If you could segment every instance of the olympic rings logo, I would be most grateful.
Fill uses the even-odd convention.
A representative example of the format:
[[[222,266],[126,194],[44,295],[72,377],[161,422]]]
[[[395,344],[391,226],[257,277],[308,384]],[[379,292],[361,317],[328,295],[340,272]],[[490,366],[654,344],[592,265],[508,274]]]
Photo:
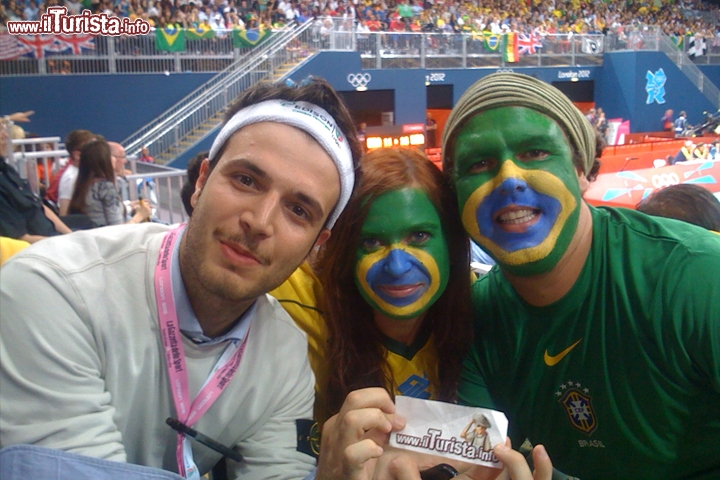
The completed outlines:
[[[366,87],[370,82],[372,78],[369,73],[364,73],[352,74],[353,73],[347,75],[347,81],[355,88],[362,87]]]
[[[652,176],[652,183],[655,188],[661,188],[666,187],[671,185],[675,185],[680,183],[679,177],[676,173],[672,172],[673,173],[665,173]]]

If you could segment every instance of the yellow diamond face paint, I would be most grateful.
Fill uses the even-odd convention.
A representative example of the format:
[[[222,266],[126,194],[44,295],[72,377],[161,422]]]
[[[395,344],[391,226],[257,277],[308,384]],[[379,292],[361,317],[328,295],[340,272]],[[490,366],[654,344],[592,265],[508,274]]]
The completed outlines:
[[[472,238],[485,248],[496,261],[514,275],[531,275],[546,272],[554,267],[567,249],[577,227],[581,194],[569,144],[558,124],[545,115],[523,107],[505,107],[486,111],[471,119],[461,130],[455,140],[453,177],[457,190],[463,225]]]
[[[494,257],[509,265],[520,265],[538,261],[548,256],[554,248],[568,218],[577,206],[577,201],[559,179],[550,173],[539,170],[521,170],[510,160],[505,160],[499,175],[473,192],[466,202],[462,214],[462,222],[471,237],[487,250]],[[507,205],[521,205],[528,206],[542,204],[546,214],[539,218],[532,229],[525,235],[519,235],[499,229],[493,220],[493,214]],[[508,222],[533,216],[532,207],[514,211],[520,213],[506,214]],[[520,192],[522,188],[530,191],[526,193]]]
[[[429,308],[446,289],[449,273],[449,252],[439,215],[425,193],[419,190],[409,188],[386,193],[378,197],[371,206],[361,232],[361,241],[356,252],[356,283],[365,300],[374,308],[392,318],[409,319],[417,317]]]
[[[369,303],[393,318],[408,318],[417,316],[428,308],[434,302],[441,283],[439,269],[433,257],[424,251],[399,244],[393,244],[364,257],[357,265],[357,279],[360,284],[363,295]]]

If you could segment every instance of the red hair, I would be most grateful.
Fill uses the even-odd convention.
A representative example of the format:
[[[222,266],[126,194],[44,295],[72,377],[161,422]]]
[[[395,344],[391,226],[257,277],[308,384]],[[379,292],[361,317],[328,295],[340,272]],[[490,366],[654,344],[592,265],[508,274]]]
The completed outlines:
[[[361,160],[362,179],[342,216],[334,227],[332,235],[319,254],[316,270],[325,293],[324,312],[329,334],[327,349],[328,383],[319,387],[326,392],[327,405],[320,406],[328,416],[337,413],[348,393],[357,389],[372,386],[383,386],[393,395],[396,384],[387,363],[382,333],[374,322],[373,310],[357,289],[354,276],[356,250],[359,244],[360,232],[373,200],[386,192],[411,187],[424,191],[440,215],[449,246],[450,264],[450,276],[446,290],[428,310],[418,333],[418,337],[432,335],[437,352],[439,385],[433,385],[440,400],[455,401],[463,358],[471,343],[470,292],[469,243],[460,222],[456,198],[442,173],[419,150],[408,148],[375,149]]]

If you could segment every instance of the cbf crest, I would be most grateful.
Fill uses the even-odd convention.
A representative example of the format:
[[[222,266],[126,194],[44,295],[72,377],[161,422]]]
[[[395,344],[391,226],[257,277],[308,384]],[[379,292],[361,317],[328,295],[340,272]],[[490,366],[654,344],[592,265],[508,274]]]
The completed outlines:
[[[556,395],[560,397],[558,401],[564,407],[569,420],[575,428],[590,436],[598,427],[597,419],[592,404],[592,399],[589,394],[589,389],[585,388],[581,388],[581,384],[576,382],[569,382],[562,384]]]

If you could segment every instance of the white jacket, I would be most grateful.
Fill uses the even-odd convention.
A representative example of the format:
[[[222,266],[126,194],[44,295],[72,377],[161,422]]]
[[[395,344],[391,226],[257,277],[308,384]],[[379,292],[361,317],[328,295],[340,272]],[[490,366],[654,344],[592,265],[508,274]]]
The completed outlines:
[[[154,269],[161,241],[169,227],[156,224],[109,227],[43,240],[12,258],[2,269],[0,276],[0,447],[22,443],[39,445],[101,458],[176,471],[176,433],[164,421],[175,414],[158,326],[154,284]],[[195,426],[196,430],[228,446],[238,446],[245,460],[239,464],[229,461],[230,478],[303,478],[314,468],[314,458],[297,451],[296,420],[313,418],[314,378],[308,362],[306,337],[271,296],[260,297],[246,349],[237,373],[222,394]],[[199,346],[183,338],[191,395],[195,396],[226,344]],[[212,468],[222,455],[193,441],[194,459],[202,474]]]

